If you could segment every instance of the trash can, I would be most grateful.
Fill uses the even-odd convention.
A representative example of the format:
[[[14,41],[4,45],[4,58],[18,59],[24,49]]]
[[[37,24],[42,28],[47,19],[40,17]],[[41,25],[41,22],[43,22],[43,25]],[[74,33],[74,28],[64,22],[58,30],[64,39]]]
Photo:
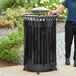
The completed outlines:
[[[43,11],[49,11],[49,9],[44,8],[43,10],[42,7],[37,7],[39,8],[35,8],[30,11],[35,11],[33,12],[37,11],[37,13],[25,14],[22,15],[23,19],[24,27],[24,70],[35,72],[47,72],[52,70],[56,70],[57,69],[56,66],[57,65],[56,58],[56,17],[57,19],[58,15],[47,16],[43,16],[45,15],[38,12]]]

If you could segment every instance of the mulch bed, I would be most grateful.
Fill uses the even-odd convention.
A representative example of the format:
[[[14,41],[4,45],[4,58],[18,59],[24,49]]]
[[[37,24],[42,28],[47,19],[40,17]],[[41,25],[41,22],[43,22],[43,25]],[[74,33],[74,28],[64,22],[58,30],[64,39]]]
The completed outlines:
[[[10,66],[14,66],[18,65],[18,64],[5,61],[1,60],[0,61],[0,67],[5,67]]]

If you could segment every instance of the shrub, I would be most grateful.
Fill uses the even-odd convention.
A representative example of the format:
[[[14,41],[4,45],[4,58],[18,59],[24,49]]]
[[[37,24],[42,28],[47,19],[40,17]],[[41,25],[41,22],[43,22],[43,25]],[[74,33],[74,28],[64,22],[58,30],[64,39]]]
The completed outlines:
[[[5,50],[1,52],[0,57],[2,60],[6,60],[10,62],[17,63],[19,58],[22,56],[19,54],[18,48],[11,48],[10,50],[6,49]]]
[[[14,63],[18,62],[18,60],[20,57],[21,56],[19,52],[19,48],[23,43],[24,38],[23,37],[23,26],[21,25],[19,25],[18,30],[11,32],[13,33],[9,33],[8,32],[7,37],[4,37],[0,38],[0,59],[10,61],[8,62],[13,62]]]
[[[61,2],[62,4],[63,0],[38,0],[40,1],[36,3],[35,2],[34,7],[41,7],[39,6],[44,7],[50,9],[52,11],[56,10],[57,8],[61,6]],[[64,20],[65,19],[67,14],[67,10],[64,10],[63,12],[59,14],[61,18],[62,16]]]
[[[22,14],[26,13],[25,9],[21,7],[17,8],[13,9],[9,8],[3,13],[3,16],[7,18],[6,23],[9,27],[19,26],[18,25],[18,24],[22,24],[22,19],[21,14]]]
[[[26,0],[2,0],[1,5],[3,11],[7,9],[8,8],[15,8],[19,6],[23,6],[22,7],[26,4]]]
[[[0,16],[0,27],[7,27],[7,18],[6,18],[2,16]]]
[[[53,11],[57,9],[61,4],[63,0],[2,0],[2,7],[3,11],[9,8],[14,8],[12,9],[17,8],[20,6],[25,7],[25,9],[29,10],[30,9],[34,7],[41,7],[39,6],[51,9]],[[59,14],[60,16],[61,17],[64,19],[65,19],[67,14],[67,10],[66,10]],[[10,20],[9,25],[11,22]],[[13,25],[13,24],[12,23],[12,25]]]

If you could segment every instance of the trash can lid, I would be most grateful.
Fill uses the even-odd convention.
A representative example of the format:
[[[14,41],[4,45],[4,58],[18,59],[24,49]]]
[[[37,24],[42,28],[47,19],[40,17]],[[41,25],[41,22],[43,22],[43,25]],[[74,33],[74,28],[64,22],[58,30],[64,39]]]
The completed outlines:
[[[51,10],[43,7],[39,7],[31,9],[31,11],[49,11]]]

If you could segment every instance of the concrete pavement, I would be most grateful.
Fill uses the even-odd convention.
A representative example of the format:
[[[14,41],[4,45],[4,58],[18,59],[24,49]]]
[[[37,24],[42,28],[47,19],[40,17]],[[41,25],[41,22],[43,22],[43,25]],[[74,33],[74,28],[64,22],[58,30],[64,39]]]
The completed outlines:
[[[41,73],[40,74],[39,76],[76,76],[76,67],[73,67],[73,63],[69,66],[64,65],[64,63],[58,63],[58,70],[57,71],[53,71]],[[24,71],[23,70],[23,65],[17,65],[19,66],[6,67],[4,67],[0,68],[0,76],[38,76],[37,73],[30,72]]]

